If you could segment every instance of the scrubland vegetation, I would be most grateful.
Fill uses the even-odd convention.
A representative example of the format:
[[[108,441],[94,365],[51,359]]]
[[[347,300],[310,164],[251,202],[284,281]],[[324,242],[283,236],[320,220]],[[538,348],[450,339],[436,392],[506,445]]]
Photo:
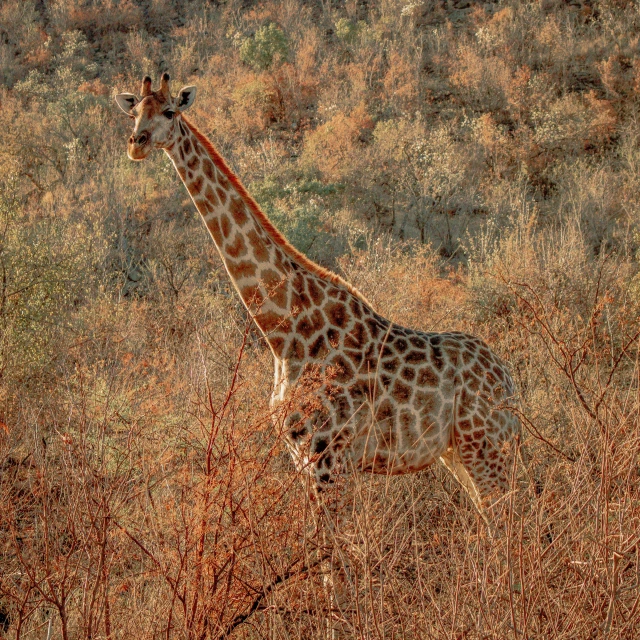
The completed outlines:
[[[5,0],[0,6],[0,636],[20,638],[322,638],[329,602],[322,574],[326,554],[348,567],[349,587],[333,617],[352,638],[630,638],[640,635],[640,406],[638,337],[640,330],[640,9],[624,1],[351,1]],[[230,288],[215,249],[167,158],[159,152],[143,163],[131,163],[124,150],[131,125],[112,101],[116,91],[137,91],[141,76],[167,70],[178,84],[198,85],[193,120],[209,135],[269,215],[298,248],[350,279],[387,318],[424,330],[463,330],[483,337],[509,362],[520,392],[527,464],[513,471],[514,491],[506,497],[503,535],[491,539],[465,494],[441,468],[398,478],[356,477],[348,518],[329,541],[318,533],[306,491],[282,444],[282,416],[269,412],[272,359]]]

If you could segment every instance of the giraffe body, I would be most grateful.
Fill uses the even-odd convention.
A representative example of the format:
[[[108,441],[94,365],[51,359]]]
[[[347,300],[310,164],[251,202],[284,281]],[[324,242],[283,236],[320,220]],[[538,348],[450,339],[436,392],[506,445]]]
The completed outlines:
[[[508,408],[514,397],[514,386],[505,364],[478,338],[462,333],[426,333],[399,326],[378,315],[360,293],[338,276],[318,266],[292,247],[268,220],[208,140],[181,113],[193,103],[195,87],[187,87],[172,99],[166,73],[157,92],[151,91],[151,80],[144,78],[141,99],[129,93],[116,96],[122,109],[136,119],[134,132],[129,141],[130,158],[143,160],[154,147],[164,149],[174,164],[216,244],[232,283],[267,342],[276,361],[272,406],[287,403],[287,442],[297,467],[312,475],[318,492],[322,492],[347,468],[373,473],[398,474],[421,471],[439,458],[464,486],[480,511],[492,495],[508,487],[509,459],[519,433],[519,422]]]

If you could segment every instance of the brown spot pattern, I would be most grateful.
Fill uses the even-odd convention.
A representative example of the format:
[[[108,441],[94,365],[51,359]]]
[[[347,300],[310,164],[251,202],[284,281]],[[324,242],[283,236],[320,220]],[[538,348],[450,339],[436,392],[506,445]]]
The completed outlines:
[[[255,258],[258,262],[267,262],[269,258],[269,253],[264,242],[260,239],[255,230],[252,229],[248,232],[247,237],[250,244],[253,250],[253,254]]]
[[[247,250],[246,247],[243,235],[240,233],[236,233],[235,239],[231,242],[227,242],[225,246],[225,250],[228,255],[234,258],[237,258],[245,254]]]
[[[244,226],[248,220],[248,215],[246,210],[246,206],[243,201],[239,198],[232,198],[230,209],[231,214],[236,223],[240,226]]]

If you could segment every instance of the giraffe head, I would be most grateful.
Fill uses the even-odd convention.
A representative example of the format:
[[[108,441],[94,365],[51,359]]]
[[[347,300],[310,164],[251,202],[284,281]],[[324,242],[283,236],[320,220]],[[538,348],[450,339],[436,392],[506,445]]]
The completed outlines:
[[[157,91],[153,91],[151,78],[147,76],[142,81],[140,98],[133,94],[123,93],[116,95],[115,99],[122,110],[128,115],[135,120],[133,133],[128,141],[128,155],[133,160],[144,160],[153,148],[168,148],[175,139],[177,128],[176,121],[182,113],[188,109],[194,102],[196,93],[195,85],[182,88],[176,96],[172,98],[169,87],[170,74],[164,73],[161,78],[160,86]]]

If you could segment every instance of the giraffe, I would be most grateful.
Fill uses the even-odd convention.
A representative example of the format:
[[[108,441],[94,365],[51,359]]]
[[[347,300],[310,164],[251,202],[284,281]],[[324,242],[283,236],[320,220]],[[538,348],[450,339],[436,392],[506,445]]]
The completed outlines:
[[[400,326],[380,316],[356,289],[339,276],[319,266],[289,244],[258,206],[207,138],[184,115],[195,101],[196,87],[183,87],[174,98],[170,92],[169,75],[164,73],[156,92],[149,77],[143,78],[140,97],[126,92],[115,96],[119,107],[134,120],[134,130],[128,141],[128,156],[133,160],[144,160],[154,148],[163,149],[172,161],[212,237],[234,287],[273,355],[275,372],[271,403],[274,408],[290,400],[307,375],[317,380],[317,386],[294,405],[285,420],[285,438],[297,468],[309,474],[316,496],[322,496],[348,469],[379,474],[402,474],[421,471],[439,459],[460,483],[482,515],[509,487],[510,462],[519,442],[520,422],[510,409],[515,397],[514,383],[504,362],[479,338],[460,332],[428,333]]]

